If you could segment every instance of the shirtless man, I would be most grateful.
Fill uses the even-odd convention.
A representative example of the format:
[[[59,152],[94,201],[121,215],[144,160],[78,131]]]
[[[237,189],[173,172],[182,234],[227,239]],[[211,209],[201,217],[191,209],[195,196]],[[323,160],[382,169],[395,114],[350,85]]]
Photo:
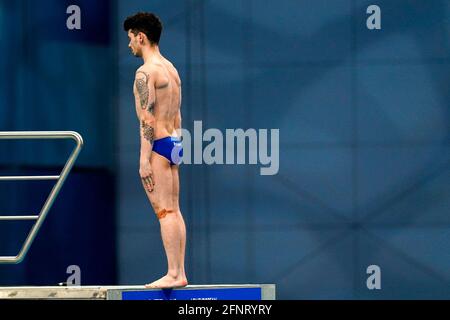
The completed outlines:
[[[165,276],[145,286],[149,288],[173,288],[186,286],[188,282],[186,277],[184,265],[186,240],[186,229],[179,205],[179,164],[182,156],[181,137],[181,114],[180,110],[181,100],[181,82],[177,71],[173,65],[161,55],[158,45],[162,29],[161,20],[154,14],[140,12],[126,19],[123,26],[128,35],[130,41],[128,45],[134,55],[143,59],[144,64],[136,70],[134,85],[135,107],[140,126],[140,168],[139,172],[143,186],[160,224],[161,234],[168,264],[168,271]]]

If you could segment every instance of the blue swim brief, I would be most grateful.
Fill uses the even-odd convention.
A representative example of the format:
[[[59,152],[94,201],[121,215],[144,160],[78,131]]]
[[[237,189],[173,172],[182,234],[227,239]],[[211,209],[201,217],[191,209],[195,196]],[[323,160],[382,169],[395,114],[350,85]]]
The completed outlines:
[[[164,138],[158,139],[153,142],[153,151],[164,157],[170,161],[170,165],[179,165],[181,162],[183,154],[183,151],[181,139],[178,137],[169,136]]]

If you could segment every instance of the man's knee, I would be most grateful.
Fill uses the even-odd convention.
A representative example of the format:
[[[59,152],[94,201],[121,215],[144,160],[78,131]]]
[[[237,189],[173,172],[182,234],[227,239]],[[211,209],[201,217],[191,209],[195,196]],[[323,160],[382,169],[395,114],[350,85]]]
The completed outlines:
[[[163,208],[164,209],[161,209],[157,211],[155,211],[156,213],[156,217],[157,215],[158,220],[160,220],[167,216],[167,214],[177,213],[176,212],[176,210]]]
[[[172,208],[172,206],[165,204],[164,201],[160,202],[161,201],[151,201],[151,204],[154,211],[156,215],[159,220],[167,216],[167,214],[175,213],[178,211],[174,208]]]

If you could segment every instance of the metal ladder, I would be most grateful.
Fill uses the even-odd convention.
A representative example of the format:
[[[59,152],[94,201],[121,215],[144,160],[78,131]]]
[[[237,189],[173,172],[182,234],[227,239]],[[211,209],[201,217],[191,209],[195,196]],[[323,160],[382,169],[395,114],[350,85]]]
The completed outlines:
[[[22,262],[31,246],[56,198],[74,164],[83,145],[83,139],[79,133],[72,131],[16,131],[4,132],[0,131],[0,140],[12,140],[35,139],[72,139],[76,141],[76,145],[72,151],[60,175],[56,176],[0,176],[0,181],[16,181],[57,180],[39,214],[35,215],[5,216],[0,216],[0,221],[36,220],[28,235],[19,253],[15,256],[0,256],[0,264],[17,264]]]

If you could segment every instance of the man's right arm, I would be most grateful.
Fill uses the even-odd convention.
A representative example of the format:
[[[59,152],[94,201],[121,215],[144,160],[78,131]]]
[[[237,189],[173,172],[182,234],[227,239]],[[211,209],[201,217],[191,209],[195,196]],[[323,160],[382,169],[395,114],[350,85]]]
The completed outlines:
[[[140,175],[150,193],[153,189],[154,184],[150,162],[151,154],[153,146],[155,126],[156,121],[154,115],[155,95],[154,80],[150,73],[137,70],[135,80],[135,93],[136,109],[140,125],[140,140],[141,144],[140,153]]]

